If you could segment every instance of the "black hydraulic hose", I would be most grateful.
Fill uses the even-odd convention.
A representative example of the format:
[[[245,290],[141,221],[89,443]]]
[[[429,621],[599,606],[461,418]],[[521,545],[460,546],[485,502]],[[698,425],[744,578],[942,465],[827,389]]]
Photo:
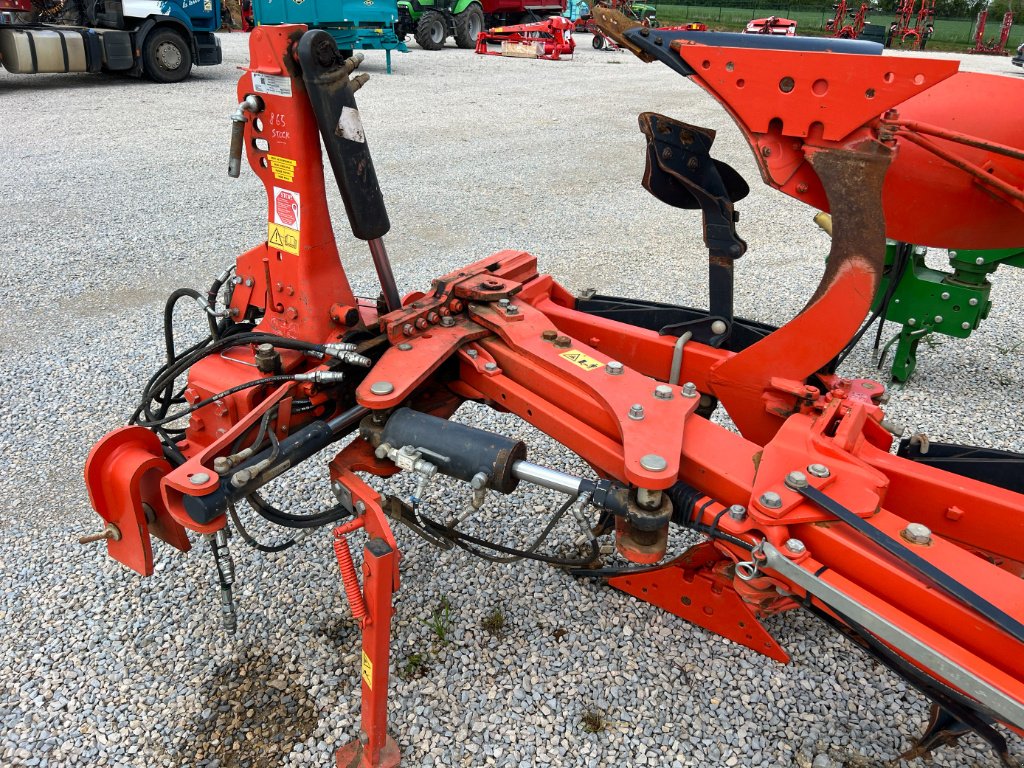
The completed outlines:
[[[149,428],[156,427],[182,418],[207,405],[243,390],[262,385],[286,382],[295,380],[293,375],[277,375],[254,380],[237,385],[200,401],[177,413],[169,414],[161,419],[147,422],[140,420],[139,425]]]
[[[290,528],[316,528],[335,523],[351,515],[348,509],[339,503],[339,504],[317,513],[305,515],[300,515],[284,512],[262,498],[258,492],[254,492],[246,496],[246,500],[253,509],[268,521],[280,526]]]
[[[265,553],[274,553],[284,551],[294,546],[296,542],[294,538],[285,541],[279,544],[271,545],[262,544],[254,539],[245,529],[238,515],[234,504],[230,504],[228,508],[230,516],[234,524],[236,529],[245,543],[251,547]]]

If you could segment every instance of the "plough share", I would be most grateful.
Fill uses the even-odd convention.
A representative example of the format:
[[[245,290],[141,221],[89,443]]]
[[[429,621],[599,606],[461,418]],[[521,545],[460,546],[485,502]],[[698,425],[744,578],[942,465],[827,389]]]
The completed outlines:
[[[598,7],[601,30],[646,60],[658,60],[704,87],[727,108],[753,147],[765,182],[834,215],[831,251],[820,286],[799,315],[777,331],[732,315],[733,265],[747,247],[737,233],[735,204],[749,190],[738,173],[710,156],[715,132],[648,112],[639,117],[648,144],[643,185],[670,206],[702,209],[710,278],[708,311],[602,295],[572,296],[525,251],[500,251],[401,296],[382,241],[390,226],[354,96],[367,77],[354,74],[361,57],[342,60],[330,35],[298,26],[258,27],[251,35],[251,64],[239,81],[229,171],[237,176],[243,153],[268,192],[268,240],[240,256],[206,293],[181,288],[168,301],[167,361],[150,379],[128,425],[102,438],[87,457],[86,484],[103,528],[109,555],[145,576],[153,573],[152,535],[187,551],[190,533],[202,535],[213,550],[226,624],[235,624],[228,527],[249,543],[239,505],[296,534],[281,549],[330,524],[344,589],[362,633],[362,724],[337,757],[338,766],[394,766],[400,755],[386,725],[392,595],[399,586],[399,545],[391,527],[399,522],[441,547],[540,560],[597,579],[782,662],[789,658],[759,620],[798,607],[821,618],[932,699],[936,716],[912,753],[924,753],[970,730],[982,735],[1007,766],[1013,764],[1001,728],[1024,729],[1024,502],[1020,481],[1021,456],[980,450],[948,471],[932,466],[917,444],[893,454],[883,384],[840,376],[831,364],[866,316],[881,276],[886,238],[967,248],[1007,248],[1024,244],[1024,175],[1019,128],[1010,114],[971,105],[1021,102],[1023,82],[957,71],[956,61],[882,57],[870,42],[653,30]],[[462,524],[495,493],[511,494],[522,482],[562,492],[583,530],[586,552],[575,558],[507,546],[466,533]],[[467,400],[518,415],[584,459],[593,474],[579,477],[532,463],[522,441],[447,420]],[[264,484],[349,436],[328,464],[336,505],[313,516],[281,511],[260,494]],[[377,299],[356,298],[341,263],[327,210],[321,136],[355,236],[366,241],[382,287]],[[466,506],[434,518],[413,501],[377,492],[358,473],[387,477],[404,470],[421,490],[442,475],[465,484]],[[177,350],[169,318],[179,298],[194,299],[207,315],[209,337],[184,351]],[[945,196],[926,210],[892,205],[893,191],[925,184]],[[670,524],[704,534],[704,540],[677,557],[665,557]],[[723,429],[707,417],[722,406],[740,431]],[[612,567],[600,559],[610,541],[629,565]],[[269,114],[286,116],[290,131],[269,136]],[[361,584],[349,547],[358,537],[363,549]]]

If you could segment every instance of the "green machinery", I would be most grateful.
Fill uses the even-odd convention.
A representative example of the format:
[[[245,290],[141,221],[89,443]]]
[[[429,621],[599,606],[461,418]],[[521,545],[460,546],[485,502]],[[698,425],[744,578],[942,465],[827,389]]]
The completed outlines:
[[[1024,248],[948,251],[951,273],[930,268],[925,264],[926,247],[889,241],[882,280],[872,308],[872,317],[878,316],[904,326],[881,350],[878,363],[881,367],[889,349],[895,345],[891,374],[894,381],[906,381],[915,369],[917,348],[922,339],[934,332],[958,338],[967,338],[988,315],[991,305],[990,296],[991,286],[987,278],[1001,265],[1024,267]]]
[[[475,49],[479,33],[493,26],[526,23],[540,20],[551,15],[562,15],[566,7],[566,0],[398,0],[398,22],[396,26],[400,38],[407,34],[413,34],[417,43],[426,50],[438,50],[443,47],[447,38],[452,36],[459,48]]]

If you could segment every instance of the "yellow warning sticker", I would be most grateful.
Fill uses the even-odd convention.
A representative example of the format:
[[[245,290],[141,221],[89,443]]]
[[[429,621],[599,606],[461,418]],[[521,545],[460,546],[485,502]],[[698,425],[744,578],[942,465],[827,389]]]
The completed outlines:
[[[362,662],[361,667],[362,679],[372,691],[372,684],[373,666],[372,662],[364,650],[362,653]]]
[[[268,222],[268,243],[271,248],[290,253],[294,255],[299,255],[299,231],[273,222]]]
[[[604,366],[604,363],[589,357],[579,350],[573,349],[558,355],[561,357],[581,368],[587,371],[595,370]]]
[[[294,178],[294,173],[297,161],[290,159],[270,154],[267,157],[273,174],[276,179],[287,182],[292,182]]]

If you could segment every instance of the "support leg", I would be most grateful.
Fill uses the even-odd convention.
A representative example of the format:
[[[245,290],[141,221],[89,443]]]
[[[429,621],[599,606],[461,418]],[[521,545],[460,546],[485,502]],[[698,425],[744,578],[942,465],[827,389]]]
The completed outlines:
[[[387,542],[379,538],[371,538],[364,547],[363,592],[368,616],[362,629],[362,660],[361,665],[362,687],[361,731],[358,739],[342,747],[336,754],[337,768],[393,768],[399,765],[400,757],[398,746],[387,733],[387,706],[390,654],[390,636],[396,553]]]

